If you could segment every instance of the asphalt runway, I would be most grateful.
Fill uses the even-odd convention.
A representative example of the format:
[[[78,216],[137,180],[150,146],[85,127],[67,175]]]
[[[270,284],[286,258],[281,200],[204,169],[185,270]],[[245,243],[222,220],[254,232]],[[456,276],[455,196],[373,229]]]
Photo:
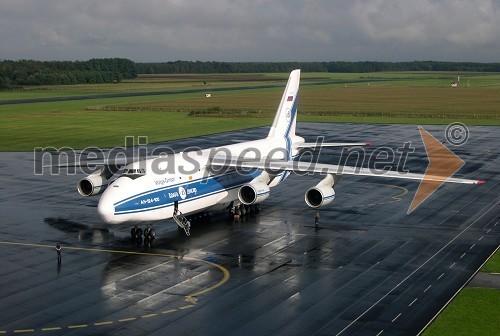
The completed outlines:
[[[314,210],[306,207],[303,193],[321,180],[321,176],[290,176],[287,181],[272,190],[270,198],[263,202],[261,214],[248,216],[240,223],[232,224],[220,213],[192,225],[189,239],[171,221],[154,224],[159,237],[153,247],[135,246],[129,240],[129,226],[105,226],[97,216],[97,197],[83,198],[76,192],[76,183],[83,175],[69,176],[33,175],[33,153],[0,153],[0,334],[53,335],[392,335],[417,335],[466,283],[499,244],[499,155],[500,129],[496,127],[470,127],[469,141],[460,147],[448,145],[466,164],[455,176],[487,180],[483,186],[448,184],[442,187],[410,215],[405,214],[418,187],[417,182],[352,176],[343,177],[336,188],[337,200],[320,210],[320,229],[314,229]],[[297,132],[311,142],[319,135],[325,136],[325,141],[372,141],[375,145],[366,149],[367,156],[380,145],[395,149],[408,140],[417,151],[410,153],[406,167],[413,172],[424,172],[427,162],[417,126],[298,123]],[[178,150],[194,145],[206,147],[258,138],[267,134],[267,127],[174,141],[166,144]],[[342,149],[328,149],[321,153],[320,162],[338,163]],[[444,141],[444,126],[424,126],[437,139]],[[62,264],[57,265],[55,243],[62,244]]]
[[[275,88],[281,88],[284,86],[281,83],[277,84],[266,84],[250,86],[226,87],[214,88],[204,87],[192,89],[176,90],[166,90],[156,91],[136,92],[114,93],[70,96],[46,97],[19,99],[0,100],[0,105],[22,104],[46,102],[53,102],[98,99],[116,98],[131,97],[152,96],[165,95],[173,95],[193,93],[220,92],[225,92],[243,90],[255,90]],[[318,86],[338,84],[367,83],[380,82],[389,81],[385,79],[360,79],[353,81],[340,80],[328,81],[323,81],[316,83],[303,83],[302,86]]]

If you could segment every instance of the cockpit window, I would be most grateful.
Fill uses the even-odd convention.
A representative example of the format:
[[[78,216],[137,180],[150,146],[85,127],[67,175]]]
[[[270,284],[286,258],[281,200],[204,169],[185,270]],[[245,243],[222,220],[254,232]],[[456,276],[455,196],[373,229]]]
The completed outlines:
[[[128,177],[134,179],[138,178],[145,175],[146,173],[145,169],[141,168],[142,169],[124,169],[122,176]]]

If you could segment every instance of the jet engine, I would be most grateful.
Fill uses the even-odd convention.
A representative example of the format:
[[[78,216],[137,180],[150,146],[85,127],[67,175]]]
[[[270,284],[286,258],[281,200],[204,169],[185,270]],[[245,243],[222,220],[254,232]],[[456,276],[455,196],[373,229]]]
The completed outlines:
[[[109,170],[107,167],[104,167],[99,170],[95,172],[80,180],[77,185],[77,189],[81,196],[91,196],[99,194],[103,192],[106,188],[108,186],[109,180],[113,174]]]
[[[254,183],[249,183],[244,185],[239,189],[238,194],[240,202],[246,205],[254,204],[259,203],[263,201],[269,197],[270,193],[270,188],[266,183],[262,182],[256,182]]]
[[[316,208],[329,204],[334,200],[335,196],[335,192],[333,188],[334,183],[340,178],[337,175],[333,176],[332,174],[328,174],[326,177],[315,186],[306,191],[305,196],[305,202],[309,207]]]

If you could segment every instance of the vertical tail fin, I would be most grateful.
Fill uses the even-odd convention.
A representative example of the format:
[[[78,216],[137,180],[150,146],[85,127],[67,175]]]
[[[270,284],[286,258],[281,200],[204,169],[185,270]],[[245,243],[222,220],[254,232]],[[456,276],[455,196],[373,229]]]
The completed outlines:
[[[268,135],[271,138],[284,138],[288,140],[295,135],[298,96],[300,80],[300,69],[296,69],[291,72],[279,106],[272,125]]]

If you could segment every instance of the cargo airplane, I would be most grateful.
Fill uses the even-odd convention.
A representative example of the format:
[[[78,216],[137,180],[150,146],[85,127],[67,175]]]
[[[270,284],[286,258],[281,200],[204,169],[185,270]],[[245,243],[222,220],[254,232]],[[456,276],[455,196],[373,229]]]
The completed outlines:
[[[305,202],[309,207],[318,208],[327,205],[335,199],[334,187],[342,175],[357,175],[422,180],[425,174],[403,173],[395,171],[373,172],[367,168],[304,162],[297,160],[306,149],[316,150],[322,147],[363,146],[369,143],[307,143],[302,137],[295,135],[300,75],[300,69],[291,72],[272,125],[266,138],[196,151],[175,153],[164,156],[148,158],[123,165],[121,172],[114,181],[105,161],[102,168],[78,182],[78,191],[82,196],[102,195],[98,203],[98,212],[103,221],[110,224],[131,223],[145,223],[173,218],[179,226],[189,235],[189,223],[186,217],[205,212],[230,210],[244,213],[251,210],[269,197],[271,188],[285,181],[290,173],[321,173],[325,177],[316,185],[305,191]],[[482,181],[448,177],[445,182],[480,184]]]

